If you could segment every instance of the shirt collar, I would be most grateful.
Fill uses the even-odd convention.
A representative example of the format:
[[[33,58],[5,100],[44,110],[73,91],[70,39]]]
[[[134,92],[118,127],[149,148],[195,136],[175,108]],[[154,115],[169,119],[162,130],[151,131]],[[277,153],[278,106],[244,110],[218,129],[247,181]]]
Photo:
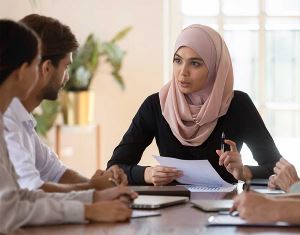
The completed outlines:
[[[10,104],[8,108],[5,113],[5,115],[12,116],[16,119],[21,123],[31,123],[31,124],[33,127],[33,129],[36,125],[36,121],[32,114],[27,111],[21,102],[18,98],[14,98]]]

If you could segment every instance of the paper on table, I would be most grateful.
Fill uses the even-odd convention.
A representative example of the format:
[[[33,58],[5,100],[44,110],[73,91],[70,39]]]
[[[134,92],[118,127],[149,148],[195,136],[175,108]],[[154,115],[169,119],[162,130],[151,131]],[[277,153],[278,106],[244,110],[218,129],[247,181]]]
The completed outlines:
[[[193,192],[213,192],[217,191],[222,192],[229,192],[233,190],[236,186],[230,184],[223,180],[211,165],[208,160],[185,160],[174,158],[158,156],[152,156],[162,165],[171,167],[175,167],[179,170],[183,171],[183,176],[177,179],[179,183],[191,185],[192,186],[188,186],[188,189]]]
[[[261,227],[270,227],[277,226],[281,227],[300,226],[300,225],[292,225],[285,222],[269,223],[254,223],[248,222],[244,220],[239,217],[227,215],[215,215],[217,216],[212,216],[208,218],[208,226],[242,226]]]
[[[146,217],[159,216],[161,215],[161,213],[156,211],[151,211],[147,210],[149,211],[141,210],[133,210],[131,217],[132,218],[142,218]]]

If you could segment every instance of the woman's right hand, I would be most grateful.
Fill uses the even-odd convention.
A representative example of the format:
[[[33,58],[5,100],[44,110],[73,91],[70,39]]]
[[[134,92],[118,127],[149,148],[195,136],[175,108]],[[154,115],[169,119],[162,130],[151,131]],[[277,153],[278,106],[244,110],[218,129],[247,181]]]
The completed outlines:
[[[163,166],[157,165],[159,166],[149,167],[148,167],[145,169],[144,178],[146,182],[147,183],[151,183],[155,185],[155,186],[166,185],[170,183],[180,177],[183,176],[183,172],[179,170],[178,170],[174,167],[169,167]]]
[[[121,200],[113,200],[109,201],[103,201],[85,205],[85,219],[86,219],[90,221],[101,222],[119,222],[129,220],[131,216],[132,212],[132,211],[125,202],[124,204]]]

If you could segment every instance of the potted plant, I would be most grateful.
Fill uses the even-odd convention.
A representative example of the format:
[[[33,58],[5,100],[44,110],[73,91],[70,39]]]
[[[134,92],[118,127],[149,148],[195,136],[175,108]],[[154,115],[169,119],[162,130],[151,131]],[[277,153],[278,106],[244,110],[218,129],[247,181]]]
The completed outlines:
[[[90,90],[90,86],[100,62],[100,58],[105,58],[105,61],[111,65],[112,69],[111,73],[113,77],[121,87],[123,90],[125,86],[123,78],[120,74],[122,64],[125,53],[117,44],[117,42],[124,38],[132,28],[130,27],[126,27],[115,35],[110,41],[103,41],[97,40],[93,34],[89,35],[84,43],[73,56],[73,62],[70,66],[69,71],[69,79],[58,101],[45,101],[41,104],[39,113],[34,113],[37,120],[37,132],[45,136],[49,129],[53,126],[58,112],[62,112],[65,124],[86,124],[92,121],[94,105],[94,93]]]

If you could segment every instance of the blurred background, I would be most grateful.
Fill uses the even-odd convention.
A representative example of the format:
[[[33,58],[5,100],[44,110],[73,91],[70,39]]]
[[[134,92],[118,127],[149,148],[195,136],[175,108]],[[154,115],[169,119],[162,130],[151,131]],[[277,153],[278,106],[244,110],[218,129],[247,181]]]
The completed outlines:
[[[86,37],[91,33],[102,40],[109,40],[118,32],[128,26],[133,27],[118,44],[126,53],[123,59],[121,74],[125,85],[123,90],[110,73],[112,68],[107,62],[101,60],[92,81],[91,90],[95,93],[93,123],[100,127],[99,134],[93,125],[67,126],[63,123],[61,115],[58,116],[53,126],[46,136],[46,141],[56,149],[59,140],[60,159],[71,167],[80,171],[87,176],[91,176],[98,166],[104,169],[116,146],[129,126],[133,117],[141,104],[147,96],[158,91],[171,77],[173,46],[177,36],[182,28],[195,22],[213,27],[224,37],[232,57],[235,80],[234,88],[248,93],[262,116],[282,155],[300,168],[300,154],[297,148],[300,144],[300,0],[294,0],[151,0],[85,0],[0,0],[0,17],[18,20],[31,13],[36,13],[56,18],[65,24],[69,25],[81,44],[85,42]],[[152,154],[158,154],[157,146],[153,143],[145,152],[140,165],[155,165]],[[244,164],[256,164],[247,146],[243,146],[242,152]],[[58,139],[56,127],[60,124]]]

